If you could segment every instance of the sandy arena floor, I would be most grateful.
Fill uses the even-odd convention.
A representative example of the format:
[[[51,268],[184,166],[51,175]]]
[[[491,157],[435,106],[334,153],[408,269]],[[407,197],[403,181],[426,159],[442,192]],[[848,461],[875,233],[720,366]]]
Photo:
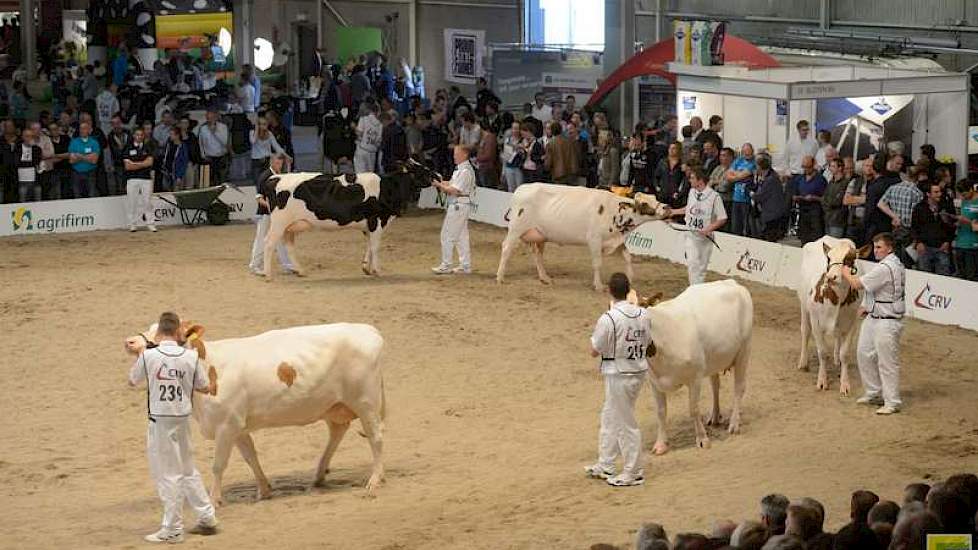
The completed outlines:
[[[837,394],[837,371],[831,392],[815,391],[815,373],[795,371],[798,343],[797,299],[792,292],[749,284],[756,308],[754,347],[741,436],[711,429],[712,449],[696,449],[684,391],[671,397],[669,429],[674,450],[648,461],[645,487],[618,489],[584,478],[581,468],[595,458],[602,385],[586,347],[589,331],[608,300],[589,289],[590,266],[584,248],[547,248],[554,287],[537,283],[528,255],[516,256],[509,283],[500,288],[493,280],[503,230],[472,224],[476,274],[466,278],[433,276],[427,269],[436,263],[441,216],[426,213],[399,220],[384,242],[382,279],[361,275],[362,236],[352,231],[307,233],[299,239],[300,256],[311,273],[308,278],[282,277],[268,285],[245,269],[253,233],[252,225],[163,229],[159,234],[115,232],[0,240],[0,313],[3,317],[0,452],[0,548],[141,548],[141,536],[157,528],[160,511],[144,453],[144,393],[127,389],[123,338],[145,328],[161,310],[171,309],[207,326],[209,339],[256,334],[269,328],[355,320],[375,324],[386,338],[385,378],[389,408],[385,441],[387,481],[371,500],[361,487],[371,462],[367,443],[351,431],[337,453],[328,488],[311,488],[312,472],[328,438],[325,424],[260,432],[255,437],[260,459],[274,486],[274,498],[255,503],[252,474],[235,450],[225,479],[228,504],[219,511],[224,531],[214,538],[188,537],[187,546],[212,548],[505,549],[584,548],[594,542],[629,543],[641,522],[655,519],[674,532],[708,529],[715,518],[754,518],[761,495],[774,491],[820,499],[828,508],[827,527],[838,528],[846,521],[850,491],[868,486],[888,498],[898,498],[907,482],[978,469],[977,336],[969,331],[910,321],[904,335],[906,413],[882,419]],[[636,265],[641,288],[676,295],[685,285],[685,268],[658,260]],[[648,450],[656,423],[650,392],[645,389],[637,410]],[[209,483],[213,446],[195,434],[198,465]],[[725,418],[729,412],[732,380],[724,376],[721,398]],[[705,412],[710,392],[704,389],[701,410]],[[622,266],[616,258],[605,271]]]

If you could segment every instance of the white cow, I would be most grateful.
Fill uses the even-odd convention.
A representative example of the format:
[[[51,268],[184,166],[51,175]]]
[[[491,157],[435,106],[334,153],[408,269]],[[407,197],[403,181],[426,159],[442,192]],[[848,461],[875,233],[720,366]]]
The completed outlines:
[[[504,240],[496,280],[503,283],[509,260],[520,240],[532,245],[539,280],[550,285],[551,279],[545,270],[542,259],[545,243],[587,245],[591,253],[594,288],[600,291],[603,287],[601,272],[602,255],[609,255],[621,249],[629,279],[634,280],[630,254],[624,245],[628,232],[647,221],[665,218],[668,208],[651,195],[637,194],[634,199],[619,196],[608,191],[578,187],[540,183],[522,184],[515,192],[506,218],[509,223],[507,236]]]
[[[797,287],[801,313],[801,348],[798,364],[799,370],[808,370],[810,337],[814,336],[818,354],[819,366],[816,387],[821,390],[828,390],[827,364],[840,365],[840,393],[848,396],[850,389],[849,373],[850,353],[858,323],[858,309],[861,299],[861,293],[851,288],[841,274],[842,269],[854,269],[857,256],[866,256],[869,246],[857,250],[852,240],[825,236],[804,246],[799,283]]]
[[[384,231],[394,219],[402,214],[402,210],[420,188],[430,185],[431,179],[442,177],[416,162],[410,160],[397,172],[382,176],[372,173],[361,173],[354,176],[337,176],[314,173],[291,173],[271,176],[260,191],[268,200],[270,207],[269,229],[265,241],[264,275],[269,280],[272,275],[272,260],[276,246],[283,238],[296,275],[303,275],[304,271],[297,262],[294,247],[295,234],[316,227],[331,229],[347,227],[361,231],[369,239],[361,269],[368,275],[379,275],[379,254],[381,239]]]
[[[734,382],[734,401],[728,427],[729,433],[738,433],[740,429],[742,398],[746,388],[746,375],[750,357],[753,321],[753,305],[749,291],[733,280],[729,279],[690,286],[676,297],[648,308],[654,349],[649,355],[650,379],[657,408],[658,426],[657,439],[652,451],[657,454],[668,452],[668,440],[665,427],[667,418],[667,393],[688,385],[690,414],[694,422],[697,445],[702,448],[710,447],[704,424],[699,415],[699,400],[702,379],[710,377],[714,402],[706,425],[719,425],[722,421],[719,405],[720,374],[733,368]],[[628,299],[638,304],[637,295],[632,293]]]
[[[194,347],[206,364],[214,395],[194,393],[193,415],[199,423],[204,438],[215,441],[214,476],[211,497],[216,506],[222,502],[222,478],[232,446],[236,446],[256,477],[259,499],[271,496],[271,487],[259,463],[251,432],[266,428],[303,425],[325,420],[329,428],[329,439],[316,471],[314,483],[320,486],[329,470],[330,461],[352,420],[359,418],[373,454],[373,469],[366,486],[370,494],[383,479],[382,436],[385,401],[379,358],[385,342],[376,328],[365,324],[334,324],[296,327],[266,332],[255,336],[203,342],[201,326],[184,324],[181,329],[187,347]],[[131,353],[141,353],[155,333],[155,325],[145,334],[127,339],[126,346]]]

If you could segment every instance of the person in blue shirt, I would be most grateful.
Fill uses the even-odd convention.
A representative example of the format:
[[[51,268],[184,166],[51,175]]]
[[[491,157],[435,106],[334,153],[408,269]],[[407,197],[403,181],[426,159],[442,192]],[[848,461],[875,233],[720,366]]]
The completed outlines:
[[[122,43],[119,48],[118,53],[112,65],[112,83],[121,88],[125,82],[128,69],[128,48]]]
[[[90,197],[95,186],[96,168],[101,149],[97,140],[91,136],[92,129],[89,122],[80,122],[78,131],[78,135],[71,140],[68,150],[72,172],[71,179],[75,198],[86,198]]]
[[[821,238],[825,234],[824,229],[822,204],[821,199],[828,184],[819,170],[816,169],[814,157],[807,155],[802,158],[803,173],[799,179],[797,193],[792,200],[798,204],[799,212],[797,235],[803,245]]]
[[[733,184],[733,201],[731,217],[731,231],[736,235],[749,236],[751,232],[750,225],[750,197],[748,191],[748,185],[752,183],[756,167],[753,145],[746,142],[742,147],[741,154],[732,164],[726,176],[728,182]]]

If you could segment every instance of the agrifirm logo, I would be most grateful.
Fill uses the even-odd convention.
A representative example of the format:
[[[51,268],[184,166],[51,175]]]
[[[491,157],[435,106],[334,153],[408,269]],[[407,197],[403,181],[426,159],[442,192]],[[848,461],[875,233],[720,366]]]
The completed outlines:
[[[763,272],[766,266],[766,261],[751,256],[749,250],[746,250],[740,257],[736,265],[737,270],[748,273],[759,273]]]
[[[81,227],[91,227],[95,225],[95,215],[76,215],[70,212],[57,217],[37,217],[30,208],[20,207],[11,212],[11,221],[13,232],[17,234],[24,234],[42,232],[54,232],[58,230]]]
[[[31,210],[23,207],[19,207],[11,213],[12,218],[11,222],[14,233],[25,233],[33,229],[32,218],[32,214]]]
[[[654,243],[651,235],[641,234],[638,232],[634,231],[631,232],[626,240],[626,245],[636,250],[651,251]]]
[[[947,310],[950,306],[952,300],[950,296],[943,295],[933,291],[928,282],[921,291],[917,295],[914,301],[915,306],[923,309],[932,310]]]

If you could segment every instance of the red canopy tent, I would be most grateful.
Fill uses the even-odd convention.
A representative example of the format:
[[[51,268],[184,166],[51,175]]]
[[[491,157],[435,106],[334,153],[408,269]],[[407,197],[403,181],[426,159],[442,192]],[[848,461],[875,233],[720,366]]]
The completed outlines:
[[[646,75],[657,75],[667,79],[674,85],[676,80],[675,75],[667,71],[665,67],[666,63],[674,61],[675,48],[673,39],[667,39],[639,52],[620,66],[603,81],[589,99],[587,105],[595,105],[600,102],[620,84],[635,77]],[[771,56],[744,39],[728,34],[725,38],[723,48],[725,64],[745,66],[752,69],[777,67],[781,65]]]

